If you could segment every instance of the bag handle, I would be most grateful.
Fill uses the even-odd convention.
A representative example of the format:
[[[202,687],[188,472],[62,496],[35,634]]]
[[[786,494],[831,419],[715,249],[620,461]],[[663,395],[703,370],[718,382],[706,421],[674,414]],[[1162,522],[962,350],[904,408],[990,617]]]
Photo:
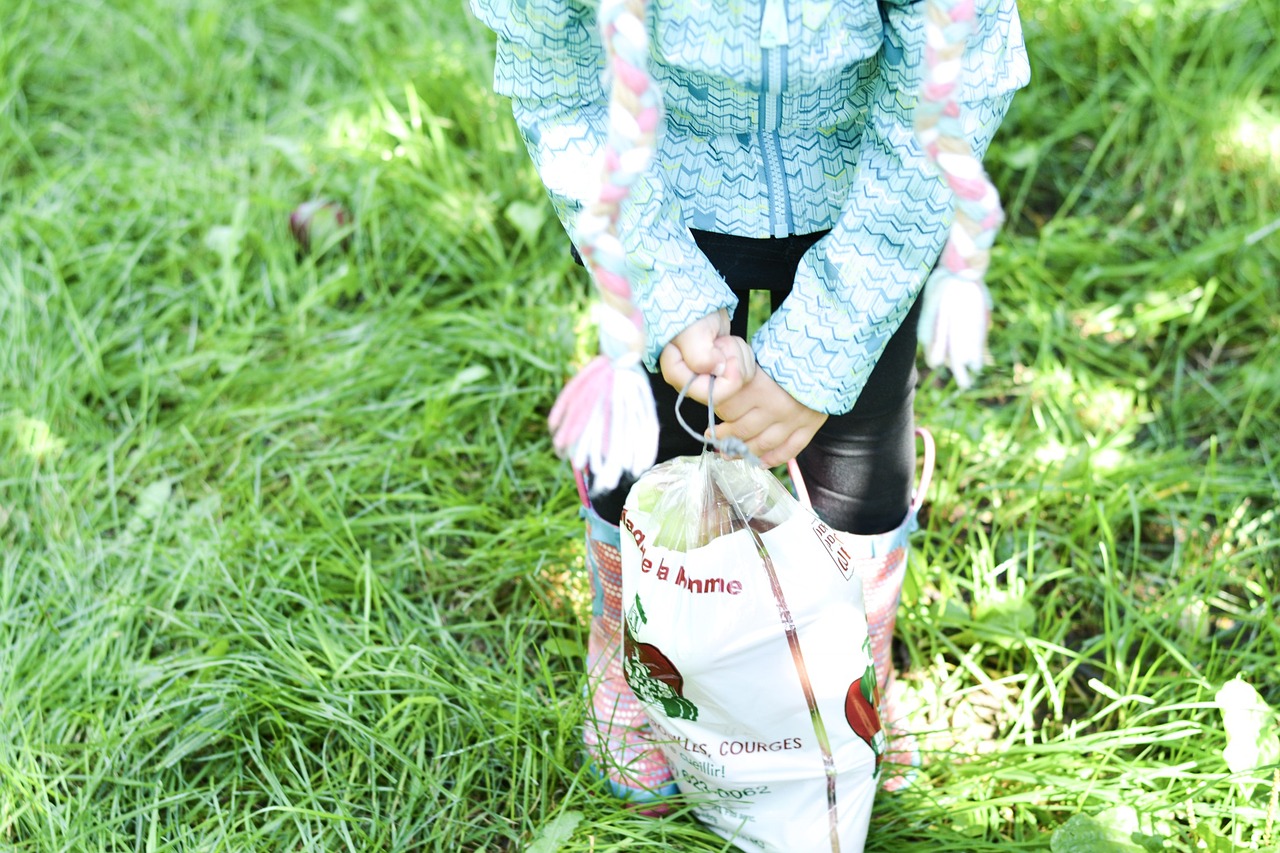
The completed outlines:
[[[923,445],[923,464],[917,487],[914,491],[910,511],[913,515],[919,511],[922,506],[933,476],[936,459],[936,447],[932,435],[926,428],[916,427],[915,436],[919,438]],[[786,464],[798,501],[807,509],[812,510],[812,503],[803,476],[794,457]]]

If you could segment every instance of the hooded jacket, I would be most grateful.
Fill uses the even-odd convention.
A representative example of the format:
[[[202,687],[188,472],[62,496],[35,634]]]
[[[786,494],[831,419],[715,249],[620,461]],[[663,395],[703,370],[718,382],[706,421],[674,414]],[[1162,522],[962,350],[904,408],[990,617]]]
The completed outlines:
[[[690,228],[762,239],[829,231],[802,258],[790,296],[752,338],[759,366],[803,405],[832,415],[850,411],[889,338],[902,322],[946,242],[953,211],[953,195],[928,162],[914,132],[914,113],[924,69],[923,2],[903,0],[651,0],[648,18],[651,41],[650,72],[662,88],[665,112],[654,163],[624,203],[619,232],[627,249],[633,300],[645,318],[646,364],[652,371],[664,346],[692,322],[723,307],[733,310],[737,300],[695,244]],[[512,100],[515,119],[565,228],[598,188],[600,155],[607,135],[607,84],[594,4],[580,0],[471,0],[473,11],[497,36],[494,88]],[[1015,0],[977,0],[977,30],[965,54],[960,97],[965,133],[978,157],[983,156],[1017,89],[1028,83],[1029,71]]]

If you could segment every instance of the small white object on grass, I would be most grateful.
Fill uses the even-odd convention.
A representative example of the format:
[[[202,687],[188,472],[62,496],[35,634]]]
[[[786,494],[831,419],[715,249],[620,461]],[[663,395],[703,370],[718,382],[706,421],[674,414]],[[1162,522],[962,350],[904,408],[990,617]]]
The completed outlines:
[[[1243,775],[1262,767],[1266,767],[1280,763],[1280,715],[1270,707],[1254,687],[1238,676],[1216,691],[1215,702],[1222,713],[1226,742],[1223,753],[1227,766],[1233,774]],[[1251,796],[1255,783],[1248,781],[1239,781],[1246,797]]]

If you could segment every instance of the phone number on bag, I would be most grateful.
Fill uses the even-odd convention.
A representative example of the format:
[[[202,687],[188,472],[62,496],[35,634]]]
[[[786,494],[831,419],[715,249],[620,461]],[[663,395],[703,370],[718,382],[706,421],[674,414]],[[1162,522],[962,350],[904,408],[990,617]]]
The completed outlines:
[[[683,772],[681,782],[689,785],[704,794],[713,795],[721,799],[741,800],[771,794],[769,785],[761,785],[739,789],[713,788],[705,781],[692,774]]]

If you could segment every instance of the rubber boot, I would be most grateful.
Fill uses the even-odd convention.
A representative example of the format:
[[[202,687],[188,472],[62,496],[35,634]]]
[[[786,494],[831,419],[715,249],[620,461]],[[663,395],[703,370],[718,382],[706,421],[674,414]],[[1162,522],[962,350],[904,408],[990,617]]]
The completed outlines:
[[[905,517],[897,527],[889,531],[870,535],[841,532],[840,537],[852,559],[852,564],[862,583],[869,638],[876,677],[881,721],[888,738],[887,761],[902,768],[903,772],[885,774],[881,787],[888,791],[900,790],[913,782],[922,761],[917,740],[906,728],[894,679],[892,643],[908,559],[910,534],[917,529],[917,518],[932,477],[936,455],[933,438],[927,430],[918,427],[915,434],[923,443],[923,463],[917,487]],[[789,467],[797,496],[805,506],[812,506],[802,475],[793,460]]]
[[[588,683],[588,703],[584,732],[584,741],[589,762],[596,773],[606,779],[614,795],[641,808],[642,813],[656,816],[666,812],[661,806],[644,808],[659,798],[676,794],[678,790],[662,753],[655,745],[651,727],[641,704],[625,681],[622,668],[622,633],[620,531],[589,508],[583,509],[586,522],[586,561],[590,574],[593,599],[587,659]]]
[[[841,534],[841,538],[854,555],[854,564],[861,579],[872,651],[879,690],[882,701],[889,695],[889,688],[893,680],[892,643],[909,550],[908,534],[916,528],[914,512],[901,527],[887,533],[868,536]]]

